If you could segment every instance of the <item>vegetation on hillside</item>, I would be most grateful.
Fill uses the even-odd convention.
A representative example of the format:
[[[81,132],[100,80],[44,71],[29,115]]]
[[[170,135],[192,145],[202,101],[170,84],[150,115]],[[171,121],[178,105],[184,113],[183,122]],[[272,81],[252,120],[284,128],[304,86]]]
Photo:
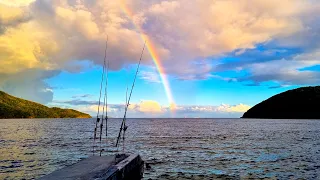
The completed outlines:
[[[37,103],[19,98],[12,96],[2,91],[0,91],[0,118],[4,119],[15,118],[91,118],[91,116],[87,114],[71,109],[63,109],[55,107],[51,108],[45,106],[38,103]]]
[[[244,114],[242,118],[263,118],[286,119],[320,119],[320,86],[313,87],[304,87],[291,90],[278,94],[256,105],[250,109]]]

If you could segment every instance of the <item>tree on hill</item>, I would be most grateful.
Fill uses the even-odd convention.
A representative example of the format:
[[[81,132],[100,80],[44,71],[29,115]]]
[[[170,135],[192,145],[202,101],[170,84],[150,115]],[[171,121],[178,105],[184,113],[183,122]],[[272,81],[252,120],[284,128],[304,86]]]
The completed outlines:
[[[75,110],[69,109],[63,109],[55,107],[51,108],[45,106],[38,103],[37,103],[19,98],[12,96],[2,91],[0,91],[0,118],[4,119],[5,118],[60,118],[91,118],[91,116],[87,114]]]

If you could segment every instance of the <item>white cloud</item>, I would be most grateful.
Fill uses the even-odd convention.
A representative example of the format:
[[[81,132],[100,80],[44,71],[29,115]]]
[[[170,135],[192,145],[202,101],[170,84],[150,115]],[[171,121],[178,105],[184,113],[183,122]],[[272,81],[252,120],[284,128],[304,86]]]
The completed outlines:
[[[223,104],[219,106],[200,106],[194,105],[189,106],[172,104],[168,105],[162,105],[156,101],[152,100],[142,100],[138,103],[134,103],[130,104],[128,111],[128,118],[137,117],[208,117],[206,118],[215,117],[241,117],[243,113],[250,109],[250,106],[244,104],[232,105]],[[90,114],[94,116],[96,115],[98,108],[97,102],[87,101],[73,100],[66,101],[54,102],[60,106],[67,106]],[[112,104],[108,106],[108,115],[112,117],[122,117],[124,112],[125,107],[124,104]]]
[[[243,113],[247,111],[252,107],[249,106],[244,104],[240,104],[231,106],[232,105],[221,104],[223,105],[218,106],[216,109],[216,111],[221,112],[239,112]]]
[[[161,82],[160,77],[158,73],[154,71],[153,72],[151,71],[140,71],[139,75],[140,79],[142,79],[149,82],[154,83],[159,83]]]
[[[73,108],[79,111],[87,113],[94,117],[95,116],[97,115],[98,109],[98,105],[81,105],[79,106],[68,106],[69,108]],[[108,116],[110,116],[109,114],[110,114],[114,115],[115,113],[118,114],[118,112],[122,112],[121,109],[115,108],[111,106],[108,106],[107,111],[108,111]],[[99,111],[101,116],[101,114],[103,109],[102,108],[103,107],[99,107],[101,108]],[[104,112],[106,112],[105,110],[107,109],[104,109]]]
[[[149,100],[144,100],[146,101],[142,101],[138,104],[138,108],[134,108],[140,112],[145,113],[161,113],[162,111],[162,109],[159,103],[155,101]]]

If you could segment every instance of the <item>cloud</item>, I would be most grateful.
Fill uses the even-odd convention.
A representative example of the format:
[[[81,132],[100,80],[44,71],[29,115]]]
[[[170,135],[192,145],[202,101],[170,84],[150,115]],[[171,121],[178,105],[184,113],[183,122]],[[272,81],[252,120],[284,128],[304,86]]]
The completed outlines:
[[[191,105],[189,106],[172,104],[168,105],[160,105],[157,101],[151,100],[142,100],[138,103],[134,103],[130,104],[127,114],[127,117],[133,118],[134,117],[180,117],[208,117],[206,118],[215,117],[238,117],[242,116],[242,113],[247,111],[251,106],[243,104],[234,105],[230,105],[224,104],[217,106],[205,106]],[[78,100],[70,100],[68,101],[55,101],[51,106],[58,105],[62,107],[73,108],[90,114],[95,117],[98,109],[98,102],[94,101]],[[108,115],[112,117],[122,117],[124,112],[125,106],[124,104],[108,104]]]
[[[11,75],[0,73],[0,89],[11,94],[12,95],[26,99],[38,102],[44,104],[51,102],[53,99],[53,91],[49,84],[44,81],[47,79],[56,76],[60,71],[44,71],[37,69],[32,69],[30,70],[26,70],[22,72]]]
[[[138,104],[129,105],[133,107],[129,109],[132,109],[138,111],[142,113],[160,113],[162,112],[162,108],[158,102],[150,100],[146,100],[142,101]]]
[[[82,94],[80,95],[76,95],[72,96],[73,99],[82,98],[89,98],[94,96],[91,94]]]
[[[289,60],[301,52],[302,51],[297,48],[293,48],[275,47],[270,47],[270,45],[266,44],[264,45],[258,45],[256,48],[252,49],[244,49],[240,50],[242,54],[238,54],[239,50],[229,53],[223,58],[226,59],[232,59],[232,61],[228,62],[229,61],[218,64],[214,67],[214,71],[217,72],[231,70],[244,69],[248,65],[255,63],[261,63],[276,60],[286,59]]]
[[[281,86],[286,85],[314,85],[320,83],[320,72],[308,70],[300,70],[303,68],[312,66],[320,64],[320,51],[316,52],[299,55],[296,55],[290,59],[286,59],[274,60],[263,62],[257,62],[244,66],[248,70],[250,74],[246,77],[238,78],[239,81],[248,81],[250,80],[256,83],[271,81],[278,82]]]
[[[148,82],[155,83],[159,83],[161,82],[160,77],[158,73],[154,71],[140,71],[139,75],[140,79],[144,80]]]
[[[1,3],[6,5],[9,6],[19,7],[24,6],[30,5],[31,3],[35,1],[36,0],[2,0]]]
[[[232,105],[223,104],[219,106],[177,106],[176,111],[180,113],[196,113],[194,114],[201,113],[214,113],[212,112],[219,113],[226,113],[224,112],[233,113],[245,112],[252,107],[249,106],[244,104]]]
[[[26,18],[28,17],[26,13],[25,14],[24,9],[16,7],[8,6],[1,4],[0,5],[0,13],[1,11],[0,18],[0,23],[2,26],[7,25],[12,25],[22,21]]]
[[[74,106],[81,105],[98,105],[98,101],[91,101],[78,99],[74,99],[72,100],[67,100],[63,101],[59,100],[54,100],[53,103],[63,104],[72,105],[76,105]]]
[[[215,106],[195,106],[197,105],[191,106],[177,106],[175,110],[175,116],[178,117],[219,117],[240,117],[244,111],[245,112],[252,107],[248,106],[250,105],[240,104],[236,105],[232,105],[222,104],[223,105]]]
[[[303,28],[294,33],[275,37],[264,43],[260,44],[253,48],[245,49],[240,49],[241,53],[237,54],[238,50],[228,54],[226,58],[233,58],[232,62],[222,62],[214,67],[213,70],[217,72],[230,71],[236,72],[240,69],[247,74],[242,76],[230,77],[246,83],[248,81],[258,85],[264,82],[270,82],[278,84],[277,86],[272,86],[269,88],[275,88],[296,85],[316,85],[320,83],[320,73],[316,70],[306,69],[308,70],[301,70],[303,69],[320,64],[320,48],[318,42],[320,39],[319,33],[315,33],[320,30],[319,18],[320,20],[320,6],[318,2],[314,1],[304,1],[302,6],[297,9],[295,17],[300,21]]]
[[[86,106],[77,106],[73,107],[67,106],[69,108],[73,108],[81,112],[84,112],[89,114],[93,117],[95,117],[97,115],[98,109],[98,105],[90,105]],[[108,106],[107,110],[108,112],[108,116],[115,117],[114,115],[118,115],[116,116],[119,117],[117,116],[121,114],[118,112],[123,112],[119,109],[112,106]],[[100,111],[100,116],[102,112],[102,109],[98,110]],[[124,114],[122,113],[121,113],[122,116]],[[105,112],[105,110],[103,111]],[[103,113],[105,114],[107,113]]]
[[[138,103],[135,104],[133,103],[129,105],[129,110],[131,110],[143,113],[160,113],[162,112],[162,108],[158,102],[150,100],[143,100]],[[98,101],[92,101],[76,99],[76,100],[57,101],[53,101],[53,103],[68,105],[75,106],[87,106],[91,107],[90,110],[92,110],[92,107],[96,107],[97,110],[98,108]],[[110,104],[109,103],[108,108],[113,110],[116,111],[122,111],[125,109],[125,105],[123,104]]]
[[[70,61],[75,67],[84,60],[96,65],[101,65],[106,40],[108,35],[108,55],[111,70],[118,70],[129,64],[137,63],[143,44],[140,35],[133,23],[140,25],[144,34],[148,35],[153,44],[162,63],[165,72],[180,80],[193,80],[213,78],[212,74],[216,70],[215,65],[207,57],[222,57],[226,54],[236,51],[236,55],[243,54],[244,49],[255,49],[258,44],[265,44],[271,42],[281,46],[298,46],[313,51],[318,45],[319,36],[317,32],[320,28],[319,23],[319,2],[310,0],[271,0],[267,1],[261,0],[252,1],[248,0],[237,1],[229,0],[200,0],[195,2],[182,0],[162,1],[126,0],[124,4],[132,11],[132,18],[124,13],[123,1],[93,0],[62,0],[58,1],[42,0],[13,0],[0,1],[0,73],[10,76],[33,69],[41,71],[60,71],[64,70],[76,73],[85,69],[81,68],[70,68]],[[293,69],[285,69],[292,73],[270,77],[263,74],[259,74],[252,68],[259,66],[258,60],[250,61],[255,65],[243,67],[252,70],[252,76],[246,78],[255,81],[269,80],[290,83],[301,81],[283,79],[283,75],[293,75],[297,80],[300,74],[304,77],[317,77],[316,73],[312,72],[295,73]],[[150,54],[145,52],[142,63],[147,66],[154,66]],[[147,80],[156,81],[155,77],[149,73],[141,75]],[[234,68],[238,68],[246,65],[241,63]],[[230,80],[235,77],[225,77]]]
[[[189,70],[183,74],[193,73],[197,69],[189,65],[198,57],[205,57],[228,52],[238,49],[252,48],[258,43],[265,42],[277,37],[285,37],[299,31],[303,28],[299,17],[301,9],[311,6],[298,0],[290,1],[252,1],[245,0],[240,2],[227,0],[221,1],[210,1],[204,0],[192,2],[178,1],[147,2],[141,1],[127,1],[126,6],[133,11],[133,20],[144,19],[137,22],[143,29],[144,33],[148,34],[155,45],[165,67],[170,73],[182,74],[181,69]],[[111,61],[111,69],[117,70],[127,63],[137,62],[142,45],[139,33],[132,24],[132,19],[122,12],[123,5],[118,1],[109,1],[101,0],[91,1],[87,0],[79,1],[39,1],[29,4],[32,0],[25,3],[32,17],[28,22],[21,23],[19,27],[8,29],[8,33],[2,36],[12,43],[10,47],[16,46],[23,42],[29,48],[23,51],[36,54],[22,54],[15,59],[26,60],[20,64],[27,64],[19,69],[23,69],[32,66],[39,66],[44,69],[53,68],[64,68],[67,61],[89,59],[96,64],[100,64],[104,46],[107,35],[109,36],[109,52],[108,56]],[[17,68],[13,60],[7,59],[7,64]],[[12,50],[5,46],[7,54],[14,54]],[[17,36],[16,40],[7,38]],[[143,61],[150,65],[151,61]],[[25,1],[15,1],[19,4]],[[149,54],[145,57],[150,59]],[[180,68],[185,66],[188,68]]]
[[[270,86],[267,88],[271,89],[275,89],[285,87],[289,87],[291,85],[277,85],[273,86]]]
[[[232,106],[223,104],[224,105],[219,105],[221,106],[217,107],[217,111],[226,112],[245,112],[251,108],[250,106],[244,104],[240,104]]]

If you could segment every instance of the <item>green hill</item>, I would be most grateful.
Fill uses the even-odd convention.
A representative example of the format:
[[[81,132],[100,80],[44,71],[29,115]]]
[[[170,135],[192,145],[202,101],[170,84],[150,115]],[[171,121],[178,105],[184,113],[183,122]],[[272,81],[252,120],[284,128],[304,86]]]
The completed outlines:
[[[269,118],[278,119],[320,119],[320,86],[313,87],[304,87],[291,90],[278,94],[256,105],[250,109],[244,114],[242,118],[262,118],[271,119]]]
[[[91,116],[87,114],[71,109],[63,109],[55,107],[51,108],[45,106],[38,103],[37,103],[19,98],[12,96],[2,91],[0,91],[0,119],[19,118],[91,118]]]

